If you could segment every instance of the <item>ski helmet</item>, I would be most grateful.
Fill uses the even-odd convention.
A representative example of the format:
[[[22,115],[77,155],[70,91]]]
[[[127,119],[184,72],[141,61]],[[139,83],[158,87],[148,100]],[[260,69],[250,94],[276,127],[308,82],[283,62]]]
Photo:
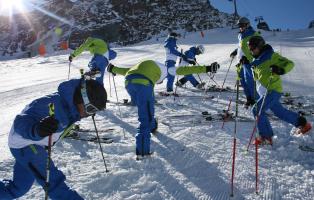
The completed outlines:
[[[181,35],[175,32],[171,32],[169,35],[169,37],[173,37],[176,38],[181,36]]]
[[[95,80],[87,80],[81,79],[81,83],[80,84],[75,90],[74,96],[73,97],[73,101],[75,105],[83,103],[86,108],[87,104],[92,105],[92,106],[97,108],[97,110],[102,110],[106,108],[107,96],[107,94],[105,88]]]
[[[259,36],[253,36],[249,39],[248,44],[250,50],[255,50],[253,49],[257,48],[261,49],[265,44],[265,39],[264,41],[263,37]]]
[[[205,51],[205,47],[202,45],[197,45],[196,48],[197,49],[199,54],[203,54]]]
[[[250,20],[249,19],[245,17],[241,17],[238,21],[237,23],[238,27],[248,26],[250,24]]]

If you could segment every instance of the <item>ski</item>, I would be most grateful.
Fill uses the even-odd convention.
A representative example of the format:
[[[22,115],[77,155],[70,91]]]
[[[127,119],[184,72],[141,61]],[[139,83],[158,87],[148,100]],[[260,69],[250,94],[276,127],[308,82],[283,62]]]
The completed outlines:
[[[163,96],[167,96],[165,97],[172,96],[179,97],[179,94],[175,93],[170,93],[161,91],[157,93],[159,94],[157,95]]]
[[[89,142],[98,143],[98,140],[96,136],[92,136],[79,134],[79,132],[77,132],[73,131],[72,133],[64,137],[66,139],[76,140],[81,141]],[[109,144],[113,142],[113,139],[108,137],[100,137],[99,140],[100,138],[100,143]]]
[[[311,147],[307,145],[299,145],[299,149],[303,151],[310,152],[314,152],[314,147]]]

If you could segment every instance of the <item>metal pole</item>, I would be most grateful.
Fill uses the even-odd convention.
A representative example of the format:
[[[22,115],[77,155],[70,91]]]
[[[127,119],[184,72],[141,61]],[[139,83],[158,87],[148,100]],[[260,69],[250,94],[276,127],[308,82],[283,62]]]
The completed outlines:
[[[110,171],[109,170],[108,171],[105,159],[103,152],[102,146],[100,140],[100,139],[96,125],[94,117],[96,115],[92,115],[92,118],[95,130],[98,143],[101,151],[102,159],[103,159],[106,171],[106,173]]]
[[[114,76],[112,76],[114,88],[115,89],[116,99],[117,103],[120,116],[121,121],[122,119],[122,115],[119,103],[119,99],[118,98],[116,86]],[[123,131],[124,137],[125,139],[125,131],[123,127]]]

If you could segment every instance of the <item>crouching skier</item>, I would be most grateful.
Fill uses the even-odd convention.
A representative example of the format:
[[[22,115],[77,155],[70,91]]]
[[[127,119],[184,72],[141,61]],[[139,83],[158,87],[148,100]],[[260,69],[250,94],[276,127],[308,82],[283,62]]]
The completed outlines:
[[[58,92],[51,94],[35,100],[25,107],[21,114],[17,115],[13,123],[9,136],[9,144],[10,150],[15,160],[13,171],[13,180],[6,180],[0,181],[0,200],[7,200],[19,198],[29,191],[35,179],[42,186],[50,198],[57,200],[78,200],[83,199],[77,192],[69,188],[65,183],[65,176],[54,164],[50,159],[50,174],[47,186],[46,183],[46,167],[48,156],[46,149],[48,142],[48,136],[52,135],[52,145],[66,134],[74,122],[78,121],[82,118],[95,114],[96,111],[104,109],[106,105],[106,92],[102,85],[93,80],[74,79],[60,84],[58,88]],[[54,105],[54,115],[49,115],[49,110],[48,105]]]
[[[136,137],[136,151],[137,159],[140,159],[146,156],[151,154],[150,147],[150,133],[154,133],[157,129],[158,124],[154,116],[154,87],[156,83],[160,83],[166,78],[168,73],[171,73],[172,76],[179,75],[185,75],[199,73],[216,72],[219,67],[219,64],[215,62],[208,66],[202,66],[188,67],[188,66],[176,68],[174,67],[168,69],[162,64],[158,62],[151,60],[145,60],[130,68],[122,68],[109,64],[107,70],[114,74],[119,74],[125,76],[125,86],[131,98],[132,103],[136,105],[138,109],[138,119],[140,123]]]
[[[290,111],[283,107],[280,101],[282,94],[282,82],[280,76],[285,74],[292,70],[294,63],[288,59],[276,53],[270,45],[265,43],[264,39],[260,36],[252,36],[248,42],[248,46],[254,59],[251,65],[253,68],[257,91],[260,97],[253,108],[253,113],[255,117],[258,117],[257,125],[259,133],[259,137],[257,137],[255,143],[259,144],[272,144],[273,130],[265,112],[269,109],[280,119],[293,125],[298,128],[298,134],[307,134],[310,130],[312,126],[306,119],[305,117],[301,116],[297,113]]]

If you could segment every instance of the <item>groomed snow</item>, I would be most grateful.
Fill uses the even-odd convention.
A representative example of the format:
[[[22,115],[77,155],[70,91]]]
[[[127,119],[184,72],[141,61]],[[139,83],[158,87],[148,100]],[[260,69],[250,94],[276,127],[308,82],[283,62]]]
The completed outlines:
[[[119,108],[114,104],[108,102],[106,110],[95,117],[99,131],[111,128],[115,130],[99,134],[114,137],[114,143],[103,145],[106,161],[110,172],[106,173],[98,145],[65,139],[54,146],[52,156],[55,163],[66,175],[68,184],[77,191],[86,199],[125,199],[129,200],[144,199],[187,199],[229,199],[234,122],[227,122],[223,130],[219,121],[206,122],[199,116],[201,111],[218,112],[227,107],[229,97],[234,94],[226,92],[221,94],[219,99],[211,100],[193,97],[183,97],[189,95],[203,95],[203,93],[191,91],[191,85],[187,85],[188,89],[178,88],[178,92],[181,96],[174,101],[172,97],[156,97],[157,101],[163,105],[156,105],[156,115],[159,119],[159,133],[152,137],[152,149],[154,153],[151,158],[140,161],[135,160],[135,137],[137,124],[137,107],[120,106],[122,116],[119,115]],[[314,198],[314,154],[298,150],[299,144],[309,144],[314,147],[314,131],[308,136],[296,136],[291,134],[292,126],[277,120],[271,120],[276,135],[273,147],[260,148],[259,163],[260,184],[259,195],[255,195],[255,164],[253,147],[247,154],[245,150],[255,122],[238,122],[235,180],[235,199],[296,199],[309,200]],[[59,83],[67,79],[69,51],[62,54],[0,62],[0,128],[0,179],[11,179],[14,160],[7,145],[7,136],[15,116],[32,100],[55,91]],[[275,33],[262,33],[266,40],[279,52],[295,62],[295,69],[284,77],[284,91],[301,97],[302,102],[310,104],[314,101],[314,29]],[[205,31],[205,38],[201,38],[200,32],[188,34],[178,42],[180,47],[186,50],[193,44],[203,44],[207,51],[197,59],[200,64],[209,64],[215,61],[221,63],[221,68],[214,78],[221,86],[230,61],[229,54],[237,45],[237,30],[223,29]],[[153,39],[134,46],[114,48],[118,53],[117,59],[113,61],[114,65],[129,67],[144,59],[154,59],[164,62],[163,37],[157,41]],[[79,68],[85,68],[91,56],[87,51],[73,62],[71,68],[71,77],[79,77]],[[43,199],[44,195],[42,188],[36,183],[22,199]],[[119,101],[129,97],[124,87],[124,78],[116,75],[115,79]],[[233,87],[235,80],[235,70],[233,65],[225,85]],[[81,121],[80,127],[94,129],[90,117]],[[240,116],[251,116],[251,112],[239,106]],[[165,83],[155,86],[155,92],[165,90]],[[105,78],[105,84],[108,94],[110,94],[108,73]],[[209,84],[215,84],[204,74],[200,77]],[[109,100],[116,101],[113,87]],[[313,114],[307,118],[313,122]],[[208,93],[217,97],[219,93]],[[236,106],[232,105],[232,111]]]

